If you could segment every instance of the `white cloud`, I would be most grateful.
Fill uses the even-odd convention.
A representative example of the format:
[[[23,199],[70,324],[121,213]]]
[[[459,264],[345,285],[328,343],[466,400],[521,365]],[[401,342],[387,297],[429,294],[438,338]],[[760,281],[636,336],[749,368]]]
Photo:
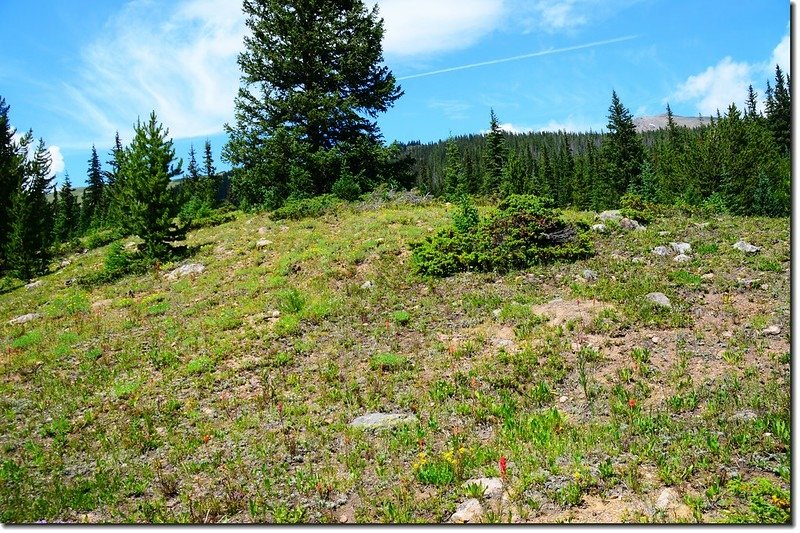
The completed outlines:
[[[111,19],[96,40],[83,51],[83,66],[79,82],[64,86],[66,96],[71,100],[73,117],[81,120],[91,134],[87,142],[112,142],[115,129],[122,130],[124,138],[138,116],[144,120],[153,109],[174,138],[216,134],[221,132],[223,123],[233,118],[233,101],[239,85],[237,54],[243,48],[244,18],[238,2],[219,2],[212,0],[186,0],[176,5],[162,1],[135,0],[128,3],[120,13]]]
[[[549,33],[559,33],[572,30],[607,18],[615,13],[641,1],[642,0],[537,0],[533,2],[529,0],[511,0],[511,5],[509,12],[515,17],[515,21],[522,24],[529,31],[545,31]]]
[[[670,98],[677,102],[695,101],[697,109],[703,115],[715,115],[718,109],[723,114],[731,103],[735,103],[741,108],[743,103],[746,98],[748,86],[753,84],[754,67],[746,62],[736,62],[730,57],[725,57],[722,61],[699,74],[690,76],[686,81],[678,86],[677,90]]]
[[[504,0],[378,0],[380,16],[385,20],[384,52],[387,56],[406,57],[426,55],[466,48],[496,28],[502,20],[505,13]]]
[[[591,124],[587,121],[577,120],[571,116],[562,121],[551,120],[544,125],[535,128],[536,131],[543,132],[561,132],[559,131],[581,133],[592,131],[599,132],[602,127],[595,124]]]
[[[770,72],[773,72],[775,65],[779,65],[784,72],[787,73],[791,71],[790,49],[791,45],[790,35],[788,33],[776,47],[773,52],[770,64]]]
[[[469,112],[473,106],[467,102],[459,100],[438,100],[427,103],[429,108],[441,111],[444,116],[452,120],[460,120],[469,118]]]
[[[59,146],[54,145],[47,148],[47,149],[50,154],[51,158],[51,167],[50,171],[51,177],[62,172],[65,170],[65,163],[63,155]]]
[[[510,123],[502,123],[498,125],[499,129],[508,133],[517,134],[528,133],[534,131],[534,129],[526,126],[521,126]],[[491,129],[484,129],[486,130],[481,130],[481,134],[484,135],[490,133]]]

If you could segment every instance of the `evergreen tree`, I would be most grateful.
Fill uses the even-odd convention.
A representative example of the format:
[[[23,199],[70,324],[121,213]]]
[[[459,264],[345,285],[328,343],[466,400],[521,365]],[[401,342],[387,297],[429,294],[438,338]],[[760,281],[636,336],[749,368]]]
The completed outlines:
[[[169,189],[170,180],[181,173],[182,160],[175,164],[175,153],[172,140],[167,140],[168,130],[158,123],[155,112],[151,112],[148,123],[143,124],[137,119],[134,137],[130,145],[123,150],[119,177],[115,185],[118,189],[117,196],[125,229],[128,233],[137,235],[144,240],[144,253],[148,258],[167,258],[171,254],[170,242],[181,240],[185,236],[185,231],[173,225],[172,220],[176,213],[175,204]]]
[[[467,193],[466,186],[464,179],[464,172],[462,164],[462,156],[458,146],[454,139],[451,138],[446,145],[446,155],[444,177],[444,193],[449,197],[457,198]]]
[[[95,146],[93,145],[87,173],[87,186],[83,192],[81,215],[81,229],[84,231],[93,226],[99,226],[105,215],[105,208],[106,204],[105,197],[105,184],[101,167]]]
[[[81,214],[81,210],[76,198],[68,175],[66,172],[60,191],[56,196],[57,202],[56,214],[54,228],[54,238],[56,242],[62,243],[67,242],[77,234],[78,224]],[[85,210],[86,202],[86,197],[84,193],[84,199],[83,204]]]
[[[230,137],[222,156],[234,166],[233,186],[237,197],[252,204],[278,204],[291,194],[317,194],[329,192],[343,168],[363,180],[362,189],[371,186],[380,179],[381,137],[375,118],[387,110],[402,93],[389,69],[382,65],[383,22],[375,6],[369,11],[360,0],[244,0],[243,7],[249,32],[244,39],[245,51],[238,57],[243,82],[236,99],[235,125],[225,125]]]
[[[10,108],[6,103],[4,98],[0,97],[0,270],[4,269],[6,264],[5,253],[9,240],[13,218],[12,212],[14,197],[13,192],[20,189],[24,176],[24,169],[23,164],[30,136],[24,136],[19,143],[15,142],[14,137],[17,131],[11,126],[8,114]]]
[[[121,167],[124,154],[124,150],[120,139],[119,132],[116,132],[114,145],[109,153],[111,159],[106,162],[110,170],[104,171],[106,187],[106,193],[104,196],[105,203],[104,210],[106,214],[106,218],[111,222],[119,222],[120,212],[116,185],[120,178]]]
[[[629,187],[638,188],[640,184],[640,177],[642,165],[644,161],[644,148],[635,128],[633,118],[629,110],[622,105],[615,91],[612,91],[612,102],[609,108],[609,121],[607,126],[609,133],[604,140],[602,148],[602,156],[604,165],[603,179],[605,183],[603,195],[607,197],[600,200],[604,207],[616,206],[620,197]]]
[[[496,194],[499,190],[499,186],[502,179],[503,171],[507,155],[504,137],[494,110],[492,109],[490,115],[490,131],[485,135],[486,143],[486,150],[484,154],[483,193],[489,195]]]
[[[780,66],[776,65],[775,74],[775,85],[774,90],[769,93],[767,104],[767,121],[776,143],[779,149],[783,152],[787,154],[791,152],[791,125],[792,121],[791,112],[791,97],[788,86],[789,84],[788,77],[785,77]]]
[[[216,174],[216,170],[214,163],[211,144],[209,140],[206,140],[204,147],[203,168],[204,172],[205,192],[207,201],[210,206],[216,206],[220,183]]]
[[[201,190],[201,184],[200,171],[196,160],[196,156],[193,144],[190,145],[189,160],[187,167],[186,176],[184,183],[184,187],[188,198],[201,198],[205,199],[204,191]]]
[[[759,115],[757,108],[757,94],[754,90],[752,84],[748,88],[748,97],[746,101],[745,114],[745,119],[755,120]]]

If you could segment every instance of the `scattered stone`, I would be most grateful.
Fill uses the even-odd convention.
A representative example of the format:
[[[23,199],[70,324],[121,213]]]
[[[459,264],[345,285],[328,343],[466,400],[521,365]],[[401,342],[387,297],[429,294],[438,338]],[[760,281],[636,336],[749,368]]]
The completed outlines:
[[[125,243],[123,247],[126,252],[135,253],[138,251],[138,243],[137,243],[133,241],[130,241]]]
[[[694,225],[698,228],[702,229],[707,227],[711,224],[708,222],[704,222],[700,223],[694,223]]]
[[[671,303],[668,297],[664,294],[660,292],[653,292],[655,293],[650,293],[645,296],[645,299],[652,302],[658,306],[668,308],[672,308]]]
[[[618,220],[622,219],[622,216],[620,210],[608,210],[600,213],[597,217],[600,221]]]
[[[668,248],[664,246],[658,246],[654,248],[653,248],[652,252],[655,256],[656,255],[663,257],[666,257],[670,253]]]
[[[623,218],[619,223],[621,228],[625,230],[637,230],[637,231],[646,229],[645,227],[635,220],[627,218]]]
[[[267,239],[259,239],[256,244],[256,248],[261,249],[266,247],[272,244],[272,241],[271,241]]]
[[[681,253],[673,258],[673,262],[681,263],[689,262],[693,259],[691,257],[685,254]]]
[[[258,230],[258,234],[261,235],[266,235],[268,231],[267,228],[263,227],[259,227]]]
[[[747,279],[737,278],[737,284],[744,287],[748,289],[752,288],[753,285],[758,283],[762,280],[758,279]]]
[[[660,231],[659,234],[659,236],[666,236],[670,234],[670,232],[668,231]]]
[[[595,224],[591,226],[592,230],[597,232],[604,233],[607,229],[605,224]]]
[[[594,271],[590,269],[585,269],[582,273],[582,277],[586,280],[590,282],[592,281],[596,281],[598,278],[598,274]]]
[[[205,266],[201,264],[195,263],[189,263],[175,269],[170,272],[166,275],[167,279],[172,280],[176,280],[181,277],[189,275],[201,274],[205,270]]]
[[[374,284],[373,282],[368,280],[361,285],[361,289],[368,290],[370,290],[374,288]]]
[[[633,263],[639,264],[645,262],[645,259],[642,257],[637,257],[639,256],[632,258],[631,261]]]
[[[38,280],[25,285],[26,290],[32,290],[41,286],[42,284],[42,280]]]
[[[483,495],[484,498],[492,499],[501,498],[503,494],[503,482],[501,478],[497,477],[490,478],[474,478],[465,482],[463,486],[466,488],[470,484],[482,486],[484,490]]]
[[[418,422],[417,416],[413,415],[393,413],[370,413],[358,417],[351,422],[349,426],[356,427],[361,427],[367,429],[373,429],[391,427],[403,424]]]
[[[747,242],[742,239],[738,240],[733,246],[734,248],[746,253],[756,253],[762,249]]]
[[[661,493],[657,499],[655,505],[655,509],[661,511],[665,511],[672,507],[680,502],[680,498],[674,489],[670,488],[665,488]]]
[[[339,518],[339,522],[342,523],[347,523],[348,519],[348,518],[347,514],[342,514]]]
[[[273,310],[271,313],[271,317],[274,318],[279,318],[280,316],[280,311],[277,310]]]
[[[59,264],[60,269],[61,268],[65,268],[71,265],[73,263],[69,260],[67,259],[63,259]]]
[[[30,313],[15,318],[9,321],[9,325],[15,325],[24,324],[31,321],[36,319],[41,318],[41,315],[37,313]]]
[[[691,244],[683,242],[670,242],[671,246],[674,251],[678,254],[687,254],[691,253],[692,249]]]
[[[716,274],[710,273],[706,273],[701,276],[701,279],[706,280],[710,280],[714,279],[715,275]]]
[[[68,287],[77,282],[77,279],[75,278],[71,278],[66,280],[65,279],[64,285]]]
[[[499,318],[501,313],[501,310],[499,309],[494,309],[492,312],[492,313],[495,318]]]
[[[289,229],[289,227],[285,225],[281,225],[279,228],[281,232],[287,232]]]
[[[763,283],[765,284],[761,284],[761,289],[767,291],[769,288],[769,284]]]
[[[483,513],[483,508],[479,500],[472,498],[459,505],[455,512],[450,518],[450,523],[479,523]]]
[[[654,344],[658,344],[660,341],[660,337],[656,336],[653,336],[651,339],[651,340]]]
[[[758,414],[751,410],[744,410],[736,413],[730,418],[733,420],[746,421],[752,421],[758,418]]]
[[[566,396],[561,396],[559,399],[559,403],[566,403],[568,401],[568,397]]]
[[[763,330],[762,329],[762,334],[769,335],[778,335],[782,332],[780,326],[776,325],[773,325]]]

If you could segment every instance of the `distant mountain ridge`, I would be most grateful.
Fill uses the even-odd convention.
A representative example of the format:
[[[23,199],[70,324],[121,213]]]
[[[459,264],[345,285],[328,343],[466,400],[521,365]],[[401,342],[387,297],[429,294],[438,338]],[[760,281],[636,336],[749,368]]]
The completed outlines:
[[[659,129],[666,129],[668,122],[666,113],[658,115],[646,116],[634,118],[634,122],[637,132],[641,132],[655,131]],[[711,117],[690,117],[673,115],[673,119],[676,125],[691,128],[695,128],[710,124]]]

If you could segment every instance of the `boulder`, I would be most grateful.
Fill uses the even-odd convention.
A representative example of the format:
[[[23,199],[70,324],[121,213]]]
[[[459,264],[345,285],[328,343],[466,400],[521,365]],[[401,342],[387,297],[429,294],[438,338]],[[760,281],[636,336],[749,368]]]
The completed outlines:
[[[671,303],[668,297],[664,294],[660,292],[654,292],[646,295],[645,299],[653,303],[658,306],[666,308],[672,308]]]
[[[584,269],[582,273],[582,276],[585,280],[590,282],[595,281],[598,279],[598,274],[594,271],[590,269]]]
[[[600,213],[597,217],[599,220],[604,221],[615,220],[619,220],[623,218],[620,210],[608,210]]]
[[[189,263],[191,264],[186,264],[173,270],[166,275],[167,279],[172,280],[176,280],[181,277],[189,275],[193,275],[200,274],[205,270],[205,266],[201,264],[193,263]]]
[[[41,315],[37,313],[30,313],[15,318],[9,321],[9,325],[15,325],[24,324],[31,321],[36,319],[41,318]]]
[[[267,239],[259,239],[256,244],[256,248],[261,249],[267,247],[272,244],[272,241],[271,241]]]
[[[761,333],[765,335],[778,335],[782,332],[780,326],[776,325],[773,325],[763,330],[762,331]]]
[[[663,246],[658,246],[654,248],[653,247],[652,253],[655,255],[662,256],[660,257],[665,257],[670,254],[670,250],[667,247]]]
[[[459,505],[454,513],[450,518],[450,523],[479,523],[483,515],[483,508],[479,500],[472,498]]]
[[[32,290],[41,286],[42,284],[42,280],[38,280],[25,285],[26,290]]]
[[[756,253],[762,249],[747,242],[742,239],[739,240],[732,246],[736,249],[746,253]]]
[[[398,425],[417,422],[418,420],[416,416],[412,414],[388,413],[371,413],[357,417],[349,425],[355,427],[361,427],[367,429],[373,429],[393,427]]]
[[[670,244],[673,250],[678,254],[687,254],[691,253],[692,249],[691,244],[683,242],[671,242]]]
[[[484,489],[483,497],[489,499],[497,499],[502,497],[504,485],[502,479],[498,477],[493,477],[491,478],[474,478],[465,482],[463,486],[466,487],[471,484],[480,486]]]
[[[592,230],[597,232],[604,233],[607,229],[605,224],[595,224],[591,226]]]
[[[673,258],[674,263],[675,262],[682,263],[689,262],[692,260],[691,257],[685,254],[681,253]]]
[[[627,218],[622,218],[619,223],[620,227],[625,230],[643,230],[646,228],[635,220]]]

